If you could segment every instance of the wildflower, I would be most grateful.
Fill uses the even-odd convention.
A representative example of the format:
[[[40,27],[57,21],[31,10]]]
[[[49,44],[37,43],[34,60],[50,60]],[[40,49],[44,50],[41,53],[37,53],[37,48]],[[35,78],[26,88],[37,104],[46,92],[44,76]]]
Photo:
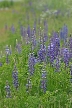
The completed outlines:
[[[18,72],[16,68],[16,64],[14,67],[13,73],[12,71],[13,82],[14,86],[16,89],[17,90],[19,86],[18,77]]]
[[[31,79],[29,78],[28,77],[26,86],[26,90],[29,94],[31,87],[32,89]]]
[[[2,67],[2,62],[0,62],[0,67]]]
[[[41,78],[40,84],[41,88],[45,94],[47,87],[47,79],[46,78],[47,74],[44,68],[46,67],[43,67]]]
[[[35,69],[34,68],[36,61],[35,63],[35,58],[33,53],[30,53],[29,56],[29,61],[28,62],[30,75],[33,75]]]
[[[6,92],[6,96],[7,98],[11,98],[11,94],[10,87],[8,83],[8,81],[6,81],[6,85],[5,88]]]

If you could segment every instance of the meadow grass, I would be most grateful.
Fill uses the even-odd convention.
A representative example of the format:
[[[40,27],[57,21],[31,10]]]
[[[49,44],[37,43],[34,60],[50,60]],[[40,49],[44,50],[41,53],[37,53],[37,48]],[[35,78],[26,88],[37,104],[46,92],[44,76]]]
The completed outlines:
[[[23,22],[25,26],[26,26],[28,22],[26,20],[26,16],[28,12],[30,16],[30,25],[32,25],[34,20],[33,21],[32,11],[31,13],[30,8],[27,4],[28,1],[23,1],[24,5],[23,8],[21,5],[23,4],[19,2],[20,3],[15,3],[15,5],[7,10],[3,9],[4,10],[0,10],[0,42],[2,45],[2,42],[6,42],[8,39],[8,34],[9,36],[8,32],[5,32],[5,24],[9,25],[8,26],[8,30],[13,23],[14,25],[17,29],[18,25],[19,18],[20,20],[22,15],[24,19],[24,22]],[[46,19],[48,20],[48,26],[49,24],[48,29],[48,30],[50,33],[54,30],[58,31],[63,25],[65,23],[67,24],[69,29],[69,33],[72,32],[72,25],[71,27],[72,17],[71,19],[72,14],[70,14],[70,17],[64,16],[65,17],[61,16],[58,16],[57,18],[54,16],[46,15],[45,18]],[[51,5],[50,6],[52,5],[53,7],[54,5],[55,2],[55,6],[58,6],[58,7],[54,7],[55,8],[51,7],[54,9],[58,9],[59,5],[61,3],[62,8],[60,6],[60,9],[62,9],[65,7],[66,10],[68,6],[69,8],[69,5],[71,5],[69,1],[69,3],[65,3],[68,1],[65,2],[64,0],[60,1],[55,0],[54,2],[52,0],[50,1],[46,2],[48,1],[43,2]],[[35,9],[36,17],[40,17],[40,16],[43,12],[35,7],[33,7],[34,11]],[[16,15],[11,12],[14,10],[17,12],[19,13]],[[40,4],[44,1],[40,0],[39,2],[40,2],[39,4]],[[38,4],[38,3],[37,0],[35,6],[37,6]]]
[[[32,82],[32,88],[29,94],[26,91],[26,86],[28,74],[28,56],[30,52],[30,44],[28,45],[27,46],[24,42],[22,48],[23,49],[21,54],[16,53],[16,50],[10,57],[9,55],[10,64],[7,65],[5,62],[6,61],[6,57],[3,57],[1,60],[4,66],[0,67],[0,102],[1,108],[72,108],[72,85],[70,82],[69,66],[65,71],[64,63],[61,64],[61,72],[56,73],[55,71],[54,73],[54,68],[49,66],[51,65],[49,64],[46,65],[47,77],[48,82],[47,83],[47,90],[45,94],[44,95],[40,88],[41,73],[41,69],[43,66],[43,64],[37,63],[35,66],[35,71],[34,75],[30,77]],[[42,6],[40,10],[39,7],[35,7],[44,1],[44,0],[38,0],[36,1],[32,0],[33,4],[32,11],[30,6],[29,8],[28,1],[30,0],[24,0],[23,2],[14,4],[13,9],[12,7],[7,10],[0,10],[0,50],[4,50],[6,44],[10,45],[10,43],[13,47],[14,48],[16,44],[16,37],[19,41],[21,38],[20,29],[18,24],[19,20],[21,21],[22,25],[26,26],[27,28],[28,24],[33,28],[34,20],[36,15],[37,20],[40,16],[41,19],[42,12],[44,15],[44,13]],[[37,28],[39,28],[41,26],[43,29],[43,23],[44,19],[46,19],[48,23],[48,33],[52,34],[52,31],[59,31],[60,29],[64,24],[64,23],[67,24],[69,31],[68,36],[71,32],[72,34],[72,23],[71,25],[72,19],[72,13],[68,16],[64,16],[60,15],[58,16],[51,15],[51,16],[47,14],[42,20],[43,21],[39,24]],[[64,0],[60,1],[56,0],[45,0],[45,2],[44,3],[48,4],[49,8],[55,9],[59,9],[58,8],[62,10],[71,7],[71,0],[70,1],[70,2]],[[17,64],[18,73],[19,83],[20,84],[17,92],[13,86],[12,72],[14,67],[14,58],[16,58]],[[4,90],[6,80],[8,80],[11,88],[11,94],[12,98],[8,98],[4,97],[6,96],[5,88]],[[13,23],[16,29],[16,33],[14,34],[11,33],[10,28]],[[8,26],[8,30],[5,30],[5,24],[9,25]],[[27,16],[28,14],[30,17],[30,19],[28,23]],[[14,9],[16,13],[12,13],[12,12]]]

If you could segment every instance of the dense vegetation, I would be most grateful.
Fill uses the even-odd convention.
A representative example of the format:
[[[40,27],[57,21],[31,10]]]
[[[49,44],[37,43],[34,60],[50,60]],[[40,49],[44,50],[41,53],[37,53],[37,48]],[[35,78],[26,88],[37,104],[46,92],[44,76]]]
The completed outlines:
[[[2,0],[4,1],[0,2],[0,8],[7,8],[12,7],[14,3],[13,0],[8,1],[10,0]]]
[[[46,0],[43,3],[43,0],[37,1],[33,0],[29,1],[30,0],[24,0],[23,2],[14,4],[14,8],[13,11],[11,6],[10,11],[10,13],[8,12],[5,13],[9,15],[5,17],[8,19],[6,21],[8,22],[4,22],[4,18],[1,24],[2,24],[4,32],[2,31],[4,33],[5,37],[5,41],[2,40],[2,36],[0,34],[0,48],[1,52],[0,57],[0,101],[1,108],[72,108],[72,33],[71,35],[72,30],[71,21],[72,12],[70,9],[71,1],[67,2],[67,4],[66,5],[64,0],[63,0],[59,2],[56,0],[53,3],[53,0],[49,0],[49,2]],[[57,5],[55,4],[60,3]],[[42,3],[41,5],[39,4]]]

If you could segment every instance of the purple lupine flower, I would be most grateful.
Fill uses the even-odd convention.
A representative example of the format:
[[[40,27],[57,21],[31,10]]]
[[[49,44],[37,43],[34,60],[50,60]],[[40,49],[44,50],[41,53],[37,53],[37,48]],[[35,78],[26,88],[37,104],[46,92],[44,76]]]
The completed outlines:
[[[66,41],[68,34],[68,28],[66,24],[65,23],[60,32],[60,38],[64,40],[65,41]]]
[[[55,46],[61,47],[60,46],[60,42],[59,38],[55,38],[55,43],[54,41]]]
[[[34,34],[31,38],[32,44],[33,49],[36,47],[37,43],[35,31],[34,30]]]
[[[19,86],[18,77],[18,72],[16,68],[16,64],[14,67],[13,73],[12,71],[13,82],[14,86],[16,89],[17,90]]]
[[[51,66],[53,64],[54,60],[57,56],[60,51],[60,41],[58,37],[57,33],[54,32],[53,35],[52,39],[51,37],[51,42],[49,46],[48,47],[47,51],[47,55],[49,59]]]
[[[31,36],[31,30],[29,25],[28,24],[27,32],[29,39]]]
[[[8,46],[9,45],[6,45],[5,52],[6,54],[10,55],[10,50]]]
[[[38,52],[38,57],[41,62],[45,62],[47,57],[46,52],[47,51],[46,48],[45,43],[44,36],[44,30],[43,32],[42,30],[43,34],[41,34],[41,31],[40,31],[40,48]],[[42,37],[41,35],[42,35],[43,35]],[[40,27],[40,29],[41,29],[41,28]]]
[[[68,35],[68,28],[66,24],[65,23],[63,27],[64,35],[65,41]]]
[[[32,4],[32,1],[29,1],[29,5],[31,8]]]
[[[40,85],[42,90],[43,90],[44,94],[46,91],[47,86],[47,82],[46,78],[47,74],[44,68],[43,68],[42,72]]]
[[[0,62],[0,67],[2,67],[2,62]]]
[[[10,50],[7,44],[5,49],[6,57],[6,62],[8,65],[9,61]]]
[[[20,32],[21,36],[24,36],[24,28],[21,24],[20,28]]]
[[[55,72],[59,72],[60,70],[60,62],[61,64],[60,59],[58,55],[55,60],[55,64],[54,62],[55,66],[54,64],[55,68]]]
[[[48,45],[47,56],[49,59],[50,64],[53,65],[53,63],[55,58],[55,54],[54,51],[55,53],[54,47],[55,47],[53,43],[50,43],[49,47]]]
[[[70,55],[68,48],[65,48],[63,51],[63,59],[66,67],[67,65],[68,67]]]
[[[16,49],[19,54],[21,53],[22,49],[21,48],[21,44],[17,42],[19,41],[16,39]]]
[[[32,87],[31,80],[29,77],[27,80],[26,89],[27,93],[29,93]]]
[[[36,34],[36,20],[35,18],[34,25],[34,31]]]
[[[62,28],[60,31],[60,40],[63,40],[64,38],[64,34]]]
[[[39,51],[38,52],[38,58],[39,58],[41,62],[46,61],[46,46],[45,45],[41,45],[41,47]]]
[[[47,80],[43,79],[41,81],[41,88],[45,94],[46,91],[46,81]]]
[[[29,56],[29,60],[30,64],[35,65],[35,60],[34,53],[30,53]]]
[[[42,76],[40,77],[46,79],[46,76],[47,74],[44,68],[42,71]]]
[[[54,39],[58,38],[58,33],[54,31],[53,34],[53,38],[52,36],[53,39],[53,41],[54,43]]]
[[[38,32],[39,38],[39,43],[42,44],[42,36],[41,27],[40,27]]]
[[[36,62],[35,63],[35,58],[33,53],[31,53],[30,55],[29,53],[29,58],[28,62],[30,75],[33,75],[34,73],[34,69],[35,71],[34,67]]]
[[[8,81],[6,81],[6,87],[5,85],[6,94],[6,98],[11,98],[11,92],[10,87],[8,83]]]
[[[26,44],[29,44],[30,42],[28,35],[27,33],[25,40],[26,40]]]
[[[37,58],[35,56],[35,64],[39,62]]]
[[[60,42],[59,38],[55,38],[54,43],[54,48],[55,56],[56,58],[60,50]]]
[[[44,41],[46,42],[48,39],[48,34],[47,33],[49,32],[45,32],[45,29],[44,32]]]
[[[27,32],[26,28],[21,25],[20,28],[20,33],[23,39],[24,40],[26,36]]]
[[[9,61],[9,56],[7,52],[6,57],[6,62],[8,65]]]
[[[60,14],[60,10],[57,10],[55,13],[56,17],[57,16]]]
[[[11,31],[14,35],[15,32],[15,28],[13,24],[11,27]]]
[[[20,54],[22,50],[21,45],[19,42],[17,49],[18,53]]]

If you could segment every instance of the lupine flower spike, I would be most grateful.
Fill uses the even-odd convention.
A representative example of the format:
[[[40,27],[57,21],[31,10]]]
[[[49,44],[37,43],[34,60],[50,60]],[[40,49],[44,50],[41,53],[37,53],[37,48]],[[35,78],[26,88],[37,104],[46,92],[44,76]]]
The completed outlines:
[[[6,47],[5,51],[6,55],[6,62],[8,65],[9,61],[9,56],[11,52],[9,47],[8,46],[7,44]]]
[[[12,73],[13,81],[14,86],[16,89],[17,90],[19,86],[18,77],[18,72],[16,66],[16,65],[15,63],[14,69]]]
[[[35,63],[35,58],[33,53],[30,53],[29,56],[29,61],[28,66],[29,64],[29,69],[30,75],[33,75],[34,73],[35,67],[34,69]]]
[[[31,80],[29,77],[27,80],[26,88],[26,92],[29,93],[32,87]]]
[[[6,85],[5,88],[6,92],[6,96],[7,98],[11,98],[11,94],[10,87],[8,81],[6,81]]]
[[[47,74],[44,68],[46,67],[44,66],[42,70],[41,81],[40,85],[41,83],[41,88],[45,94],[47,87],[47,78],[46,80]]]

